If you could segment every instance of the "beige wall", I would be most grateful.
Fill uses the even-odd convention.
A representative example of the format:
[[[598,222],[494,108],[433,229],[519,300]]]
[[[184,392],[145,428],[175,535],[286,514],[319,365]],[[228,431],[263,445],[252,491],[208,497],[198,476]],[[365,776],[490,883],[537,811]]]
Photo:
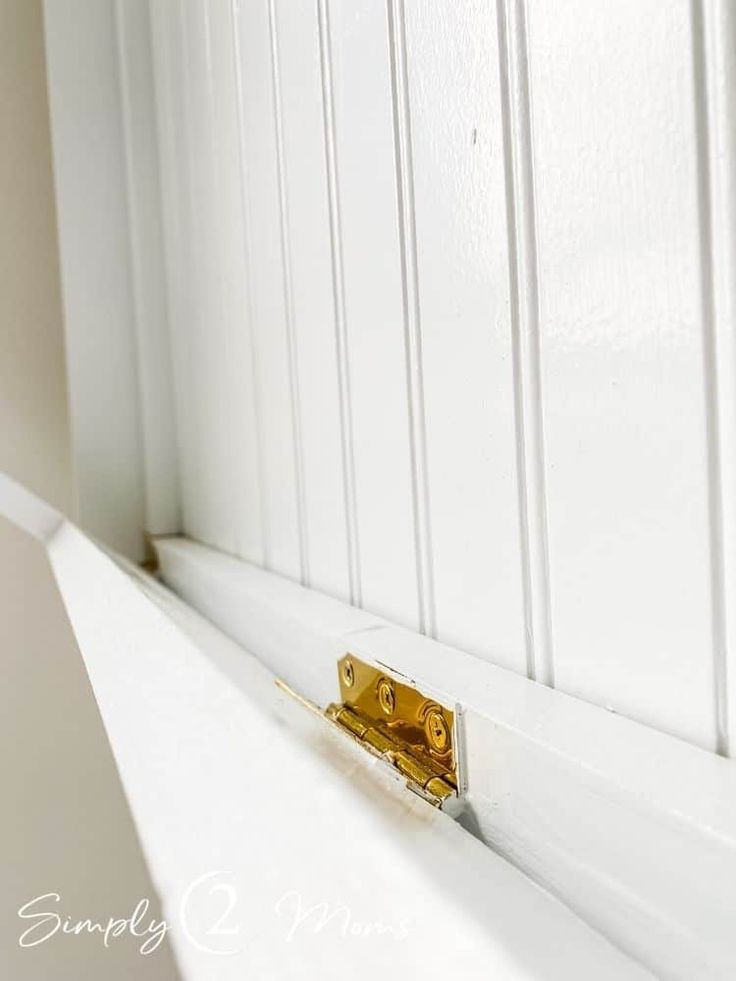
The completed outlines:
[[[178,976],[167,944],[147,957],[139,955],[139,941],[126,933],[105,949],[98,935],[64,936],[57,934],[38,947],[21,949],[17,939],[30,923],[21,921],[16,912],[25,902],[53,891],[61,896],[59,904],[46,903],[43,908],[73,918],[106,922],[109,917],[129,917],[140,899],[151,898],[154,907],[143,923],[161,915],[89,682],[42,545],[0,519],[0,775],[3,801],[0,810],[0,978],[16,981],[131,981],[172,981]]]
[[[0,215],[0,420],[0,466],[66,513],[75,511],[66,389],[59,272],[44,61],[42,8],[39,0],[0,0]]]
[[[175,979],[176,971],[168,948],[144,959],[130,936],[106,951],[98,938],[55,937],[35,949],[23,950],[16,943],[22,927],[16,911],[23,902],[48,891],[61,894],[59,912],[77,919],[129,916],[137,900],[154,895],[110,750],[77,647],[41,546],[0,520],[0,778],[3,790],[0,811],[0,977],[21,981],[79,981],[83,979]],[[75,503],[64,365],[64,348],[44,61],[42,6],[40,0],[0,0],[0,467],[66,513],[75,514]]]

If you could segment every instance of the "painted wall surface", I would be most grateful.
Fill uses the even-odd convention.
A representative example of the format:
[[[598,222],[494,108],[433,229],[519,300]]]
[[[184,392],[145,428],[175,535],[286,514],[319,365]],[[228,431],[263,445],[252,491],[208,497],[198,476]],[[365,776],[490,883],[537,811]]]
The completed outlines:
[[[44,58],[42,9],[39,3],[16,0],[0,6],[0,121],[3,147],[0,157],[0,200],[2,207],[0,242],[0,470],[10,474],[72,518],[77,514],[68,412],[64,338]]]
[[[537,0],[437,4],[423,0],[148,0],[150,40],[136,2],[135,27],[118,46],[121,79],[132,79],[146,49],[154,92],[124,84],[128,118],[158,129],[134,146],[158,148],[176,429],[184,533],[539,681],[724,754],[732,747],[736,708],[729,706],[729,664],[736,621],[736,344],[734,340],[733,141],[736,8],[725,0],[572,1],[561,9]],[[113,128],[92,145],[122,152],[87,160],[84,179],[63,164],[79,133],[59,140],[61,178],[110,195],[127,138]],[[114,48],[103,4],[82,17],[95,44]],[[59,51],[69,52],[79,21],[51,3]],[[126,162],[132,199],[147,182],[139,152]],[[109,307],[128,318],[129,290],[121,278]],[[100,196],[106,238],[123,216]],[[112,359],[127,372],[128,349]],[[98,117],[111,127],[107,103]],[[54,44],[49,63],[62,64]]]

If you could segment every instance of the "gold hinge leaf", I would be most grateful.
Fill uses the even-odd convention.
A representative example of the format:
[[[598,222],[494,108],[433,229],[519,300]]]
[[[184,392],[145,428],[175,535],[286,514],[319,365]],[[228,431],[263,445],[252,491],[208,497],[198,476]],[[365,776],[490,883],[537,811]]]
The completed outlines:
[[[459,809],[456,713],[410,685],[397,680],[384,670],[366,663],[349,653],[337,662],[341,701],[328,705],[324,712],[279,680],[278,685],[306,706],[324,717],[374,756],[379,758],[405,779],[408,788],[434,806],[455,814]]]

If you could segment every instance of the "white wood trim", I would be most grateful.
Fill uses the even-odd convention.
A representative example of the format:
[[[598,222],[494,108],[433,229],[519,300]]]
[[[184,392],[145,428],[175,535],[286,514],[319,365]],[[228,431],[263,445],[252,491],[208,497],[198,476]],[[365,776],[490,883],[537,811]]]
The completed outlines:
[[[512,866],[483,847],[446,816],[404,790],[360,750],[275,687],[271,672],[139,569],[106,554],[63,517],[20,486],[0,474],[0,513],[43,541],[95,692],[161,903],[182,977],[190,981],[235,981],[245,977],[343,979],[347,962],[353,979],[408,976],[430,955],[432,977],[460,976],[471,981],[566,981],[594,977],[603,981],[646,981],[650,976]],[[215,931],[224,909],[215,897],[218,885],[230,902],[226,929]],[[301,910],[318,909],[299,921],[286,897],[300,900]],[[355,923],[382,923],[385,929],[354,933]],[[326,921],[321,928],[320,904],[326,904]],[[445,933],[453,943],[435,943]]]
[[[80,520],[85,529],[129,557],[140,560],[144,553],[144,478],[135,331],[135,315],[125,171],[125,136],[120,93],[115,17],[112,0],[44,0],[44,15],[47,75],[59,241],[71,426]]]
[[[685,979],[728,976],[736,967],[731,914],[736,902],[736,764],[644,726],[531,681],[202,546],[182,539],[162,539],[156,543],[164,579],[178,594],[305,695],[322,704],[336,697],[336,656],[348,649],[457,702],[465,711],[469,790],[464,825],[564,900],[611,939],[662,976]]]

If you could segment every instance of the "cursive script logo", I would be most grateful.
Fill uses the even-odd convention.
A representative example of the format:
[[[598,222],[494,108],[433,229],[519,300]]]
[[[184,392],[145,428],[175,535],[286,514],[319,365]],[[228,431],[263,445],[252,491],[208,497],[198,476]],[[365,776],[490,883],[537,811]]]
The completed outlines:
[[[405,940],[409,933],[404,920],[395,925],[383,923],[379,921],[362,921],[354,918],[349,906],[343,905],[331,907],[326,901],[309,906],[305,905],[301,894],[294,889],[283,895],[274,906],[276,914],[290,919],[290,926],[285,938],[287,943],[292,942],[297,931],[301,929],[310,929],[314,935],[332,926],[332,933],[342,937],[366,938],[389,934],[396,941]]]
[[[126,934],[138,939],[140,953],[145,956],[159,948],[171,927],[167,921],[150,916],[150,901],[142,898],[129,916],[104,919],[77,919],[60,911],[61,897],[58,892],[49,892],[28,901],[16,912],[25,925],[17,943],[24,949],[39,946],[57,935],[98,935],[106,949],[112,941]],[[243,950],[244,932],[236,879],[232,872],[219,870],[206,873],[191,881],[182,894],[178,909],[178,926],[188,942],[199,951],[211,955],[235,955]],[[345,938],[363,939],[385,935],[396,941],[405,940],[409,933],[406,922],[389,923],[357,919],[348,905],[332,905],[323,901],[308,906],[298,891],[292,890],[283,894],[273,907],[273,913],[287,923],[285,942],[292,943],[298,932]]]
[[[109,947],[111,940],[126,933],[143,940],[139,948],[142,955],[148,955],[160,946],[168,930],[168,924],[163,920],[150,919],[147,925],[143,923],[150,905],[148,898],[140,900],[130,916],[125,918],[110,918],[104,922],[90,919],[74,920],[69,916],[63,916],[50,907],[52,903],[60,903],[59,893],[47,893],[31,900],[19,908],[18,915],[21,919],[33,921],[19,937],[20,947],[35,947],[45,942],[58,933],[75,935],[100,933],[105,947]]]
[[[192,881],[183,895],[180,906],[180,920],[184,934],[194,947],[204,953],[226,956],[238,953],[239,949],[234,946],[233,938],[237,937],[241,931],[240,923],[233,922],[232,914],[238,902],[238,891],[230,881],[216,881],[222,878],[232,878],[232,873],[225,871],[211,871]],[[209,898],[221,893],[225,901],[215,918],[208,926],[195,930],[192,924],[197,920],[197,914],[202,914],[201,905],[205,903],[205,920],[212,919],[206,915],[211,912]],[[221,942],[222,937],[231,939]]]
[[[36,947],[46,942],[56,935],[98,934],[105,948],[109,947],[112,940],[127,934],[141,940],[139,951],[144,956],[153,953],[162,943],[171,926],[165,919],[158,920],[148,916],[150,904],[149,899],[141,899],[129,917],[111,917],[107,919],[76,919],[59,911],[61,900],[59,892],[49,892],[28,901],[18,909],[17,916],[26,923],[18,941],[21,947]],[[182,894],[178,910],[181,931],[191,945],[200,951],[215,955],[231,955],[239,952],[238,939],[241,929],[236,913],[239,896],[230,871],[210,871],[191,881]]]

